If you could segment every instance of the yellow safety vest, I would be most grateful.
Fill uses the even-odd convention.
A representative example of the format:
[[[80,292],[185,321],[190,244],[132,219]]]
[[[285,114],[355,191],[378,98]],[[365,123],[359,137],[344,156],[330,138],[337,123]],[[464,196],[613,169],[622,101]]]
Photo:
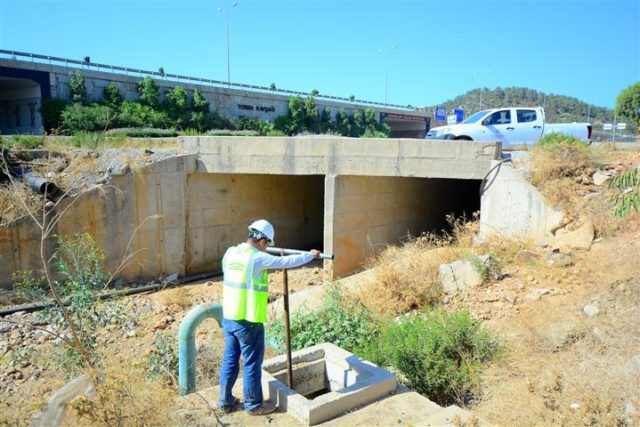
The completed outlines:
[[[257,281],[253,276],[253,259],[260,252],[255,248],[249,245],[239,245],[228,250],[223,260],[224,281],[223,286],[223,314],[225,318],[233,320],[244,320],[255,323],[266,323],[267,317],[268,293],[268,283],[267,270],[265,269]]]

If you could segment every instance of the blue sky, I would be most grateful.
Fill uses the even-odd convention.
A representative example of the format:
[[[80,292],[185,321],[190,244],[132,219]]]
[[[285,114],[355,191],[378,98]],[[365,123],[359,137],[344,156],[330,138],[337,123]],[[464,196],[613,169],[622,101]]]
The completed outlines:
[[[385,94],[385,54],[388,60],[388,102],[421,106],[435,104],[481,86],[494,87],[524,86],[550,93],[572,96],[597,105],[613,107],[619,91],[640,80],[640,0],[524,1],[447,0],[443,1],[239,1],[229,14],[231,81],[269,86],[273,81],[280,88],[308,91],[316,89],[325,94],[383,101]],[[215,9],[229,7],[230,2],[193,0],[111,0],[0,0],[0,48],[82,59],[87,54],[96,62],[155,70],[162,65],[167,72],[227,80],[226,16]],[[378,51],[396,45],[396,49],[384,54]]]

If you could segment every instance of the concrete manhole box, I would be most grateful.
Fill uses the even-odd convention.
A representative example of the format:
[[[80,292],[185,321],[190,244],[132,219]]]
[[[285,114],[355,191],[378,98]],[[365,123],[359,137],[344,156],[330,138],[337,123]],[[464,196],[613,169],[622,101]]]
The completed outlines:
[[[360,406],[377,400],[396,390],[396,379],[393,374],[330,343],[325,343],[297,351],[292,354],[293,390],[287,386],[286,356],[282,355],[263,362],[263,388],[268,390],[270,400],[275,401],[280,409],[286,411],[306,425],[312,425],[322,422]]]

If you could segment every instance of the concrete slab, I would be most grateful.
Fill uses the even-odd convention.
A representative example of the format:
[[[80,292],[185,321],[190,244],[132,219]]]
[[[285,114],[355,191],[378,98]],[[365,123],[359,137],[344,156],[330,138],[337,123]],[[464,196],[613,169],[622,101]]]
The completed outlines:
[[[292,415],[306,425],[314,425],[376,400],[396,390],[396,379],[392,373],[358,357],[349,352],[330,343],[324,343],[294,352],[292,358],[293,383],[291,388],[287,387],[286,355],[270,359],[263,363],[263,388],[268,389],[270,398],[276,402],[277,406]]]
[[[341,427],[345,426],[366,427],[409,426],[453,426],[460,425],[454,423],[456,415],[462,423],[472,418],[472,413],[457,407],[451,407],[443,408],[420,394],[411,391],[403,385],[398,385],[393,393],[370,404],[358,407],[346,413],[341,414],[330,420],[317,424],[324,427]],[[210,408],[216,408],[219,394],[217,387],[205,389],[179,399],[180,412],[182,416],[192,420],[193,424],[202,427],[209,426],[216,427],[221,424],[230,427],[263,427],[268,424],[280,427],[297,427],[305,425],[298,420],[280,409],[274,413],[267,416],[254,417],[246,414],[241,407],[236,411],[227,415],[217,414],[220,422],[213,416],[205,415]],[[242,398],[242,379],[238,379],[233,391],[235,396]],[[487,425],[480,420],[477,425]]]

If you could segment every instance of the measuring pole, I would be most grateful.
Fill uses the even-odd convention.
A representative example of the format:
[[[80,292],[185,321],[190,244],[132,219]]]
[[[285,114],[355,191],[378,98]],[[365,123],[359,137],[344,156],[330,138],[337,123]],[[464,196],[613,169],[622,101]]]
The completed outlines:
[[[289,388],[293,389],[292,366],[291,345],[290,324],[289,301],[288,280],[288,276],[287,269],[283,269],[283,289],[284,297],[283,302],[284,308],[285,336],[286,346],[287,368],[287,379]],[[284,250],[281,250],[281,255],[284,256]]]

